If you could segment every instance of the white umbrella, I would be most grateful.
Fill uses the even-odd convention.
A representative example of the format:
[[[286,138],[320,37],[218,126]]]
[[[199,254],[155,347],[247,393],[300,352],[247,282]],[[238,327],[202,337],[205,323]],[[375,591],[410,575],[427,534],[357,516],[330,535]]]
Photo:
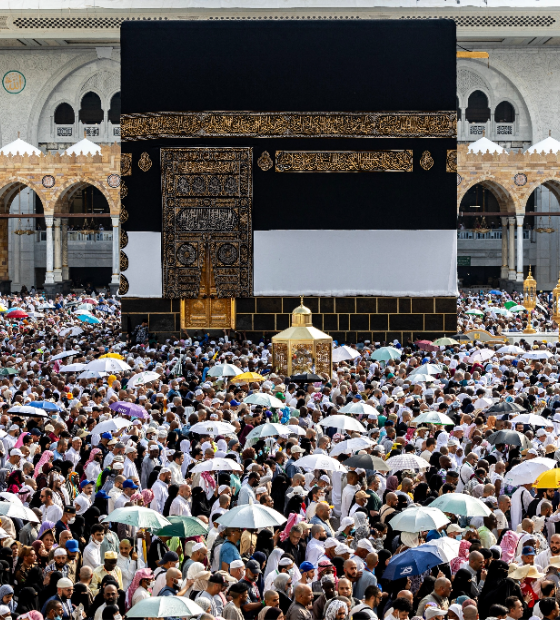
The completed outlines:
[[[73,373],[82,371],[86,368],[86,364],[80,363],[74,363],[65,366],[61,366],[59,369],[59,373]]]
[[[339,410],[339,413],[345,413],[359,415],[378,415],[378,411],[373,406],[369,405],[362,401],[354,402],[350,402]]]
[[[244,399],[244,402],[249,404],[258,405],[270,408],[281,408],[285,406],[283,402],[277,398],[271,395],[264,393],[257,392],[252,394],[248,397]]]
[[[552,422],[539,415],[534,414],[530,413],[522,414],[510,419],[514,425],[519,422],[525,424],[544,427],[552,423]]]
[[[340,454],[350,454],[360,450],[368,448],[376,443],[365,437],[358,437],[339,442],[332,448],[330,452],[331,458]]]
[[[127,384],[127,387],[134,388],[140,385],[142,385],[156,381],[160,381],[161,377],[158,373],[150,371],[144,371],[137,374],[130,378]]]
[[[291,432],[288,426],[277,423],[266,423],[258,426],[251,430],[246,438],[245,445],[248,446],[257,441],[264,438],[279,436],[288,436]]]
[[[547,351],[543,350],[538,350],[536,351],[530,351],[524,354],[522,357],[526,359],[532,359],[536,360],[543,359],[550,359],[553,355],[553,354]]]
[[[90,312],[93,308],[93,304],[87,303],[83,303],[76,307],[76,312],[79,310],[86,311]]]
[[[94,379],[101,378],[105,377],[109,375],[109,373],[103,371],[99,371],[91,370],[86,369],[78,375],[79,380],[80,379]]]
[[[495,356],[495,351],[488,349],[480,349],[471,354],[468,359],[469,363],[482,362],[487,361]]]
[[[234,365],[230,364],[221,364],[213,367],[208,371],[207,376],[210,377],[232,377],[237,376],[243,373],[243,370]]]
[[[90,370],[103,371],[111,373],[115,372],[119,373],[124,371],[131,370],[131,367],[125,362],[119,359],[115,358],[100,358],[95,360],[94,360],[86,365],[86,368]]]
[[[334,471],[347,472],[346,468],[337,460],[329,456],[321,454],[313,454],[302,457],[294,462],[294,466],[302,468],[302,469],[317,470],[321,469],[327,471]]]
[[[25,415],[25,414],[33,416],[47,417],[45,413],[42,409],[34,407],[27,405],[18,406],[16,405],[9,409],[7,413]]]
[[[20,504],[9,502],[0,502],[0,515],[12,518],[17,518],[35,523],[40,523],[40,521],[32,510]]]
[[[424,549],[428,550],[430,546],[438,549],[440,555],[444,560],[447,563],[458,557],[461,541],[445,536],[444,537],[432,540],[428,543],[419,546],[418,549]]]
[[[408,381],[413,384],[426,382],[427,383],[440,383],[440,380],[433,376],[428,374],[422,373],[416,374],[410,374]]]
[[[59,335],[63,337],[72,336],[77,336],[83,333],[83,329],[79,327],[75,326],[76,327],[70,327],[60,330]]]
[[[333,350],[332,357],[332,362],[337,362],[349,360],[354,360],[362,354],[360,352],[348,346],[344,345]]]
[[[415,471],[422,471],[428,469],[430,465],[425,459],[412,454],[402,454],[390,458],[385,462],[391,471],[396,471],[408,469]]]
[[[287,521],[285,516],[273,509],[253,502],[252,498],[249,498],[249,503],[237,506],[221,515],[217,520],[218,523],[226,527],[236,527],[246,529],[262,529],[268,527],[280,526]]]
[[[290,431],[290,434],[296,434],[300,436],[305,436],[306,432],[303,428],[296,425],[287,425],[287,427]]]
[[[93,428],[91,432],[96,433],[100,435],[105,432],[109,432],[110,433],[119,431],[132,425],[132,422],[133,421],[118,417],[107,420],[102,421]]]
[[[426,411],[421,414],[413,420],[418,424],[423,423],[437,424],[446,426],[455,424],[453,420],[443,413],[439,411]]]
[[[497,351],[497,353],[504,354],[517,355],[521,354],[525,352],[525,349],[522,348],[515,345],[507,345],[500,347]]]
[[[190,431],[202,435],[225,435],[235,433],[235,427],[229,423],[217,421],[208,421],[204,422],[198,422],[190,428]]]
[[[494,404],[494,402],[492,398],[485,397],[481,397],[475,401],[473,405],[474,405],[475,409],[482,409],[482,410],[486,409],[490,407]]]
[[[340,430],[345,430],[361,432],[367,432],[363,425],[357,420],[351,417],[344,415],[331,415],[320,421],[319,424],[324,427],[329,427],[336,428]]]
[[[451,521],[444,515],[442,511],[436,508],[424,507],[421,506],[408,508],[396,516],[391,521],[391,527],[395,530],[406,532],[415,533],[437,529],[446,525]]]
[[[219,457],[204,461],[196,465],[192,470],[192,471],[196,473],[208,471],[243,471],[243,468],[234,460],[227,458],[219,458]]]
[[[198,616],[202,615],[204,611],[196,602],[186,597],[172,596],[163,596],[153,597],[151,596],[140,601],[129,610],[126,614],[126,618],[180,618]]]
[[[6,501],[11,503],[23,505],[23,504],[18,496],[12,493],[7,492],[3,491],[5,492],[0,492],[0,497],[4,498]]]
[[[427,363],[420,366],[410,373],[410,377],[419,374],[425,374],[432,375],[441,374],[444,370],[443,366],[437,364],[433,364]]]
[[[488,506],[479,499],[462,493],[447,493],[434,500],[429,507],[438,508],[444,512],[457,515],[473,517],[476,516],[489,516],[492,512]]]
[[[102,522],[115,522],[134,526],[140,528],[160,529],[171,524],[166,518],[153,509],[137,506],[131,506],[116,509],[109,514]]]
[[[555,467],[557,461],[544,457],[536,457],[536,458],[524,461],[513,467],[504,477],[504,483],[507,484],[517,486],[534,483],[541,474]]]
[[[75,351],[71,350],[73,351],[63,351],[63,352],[56,355],[51,358],[51,361],[53,361],[66,358],[67,357],[72,357],[77,355],[81,355],[83,354],[79,351]]]

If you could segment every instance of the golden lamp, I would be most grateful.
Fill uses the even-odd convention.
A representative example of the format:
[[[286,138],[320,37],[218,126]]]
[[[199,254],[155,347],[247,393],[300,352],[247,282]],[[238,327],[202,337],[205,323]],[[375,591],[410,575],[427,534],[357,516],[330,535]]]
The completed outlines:
[[[530,266],[528,275],[523,284],[523,305],[527,311],[528,315],[527,320],[527,326],[523,333],[530,334],[536,333],[531,324],[531,312],[535,309],[537,302],[537,281],[533,278]]]

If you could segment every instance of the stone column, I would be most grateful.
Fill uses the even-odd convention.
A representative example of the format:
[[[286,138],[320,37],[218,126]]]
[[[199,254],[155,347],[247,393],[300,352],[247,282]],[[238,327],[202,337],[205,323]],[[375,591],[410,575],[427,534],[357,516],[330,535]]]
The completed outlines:
[[[59,217],[54,220],[54,282],[62,282],[62,268],[61,245],[61,222]]]
[[[509,267],[508,274],[508,280],[515,281],[516,277],[515,264],[515,217],[509,217],[509,244],[508,263]]]
[[[116,285],[120,285],[120,241],[119,216],[111,216],[112,226],[112,273],[111,284]]]
[[[53,229],[52,231],[53,223],[53,216],[45,216],[46,230],[46,269],[45,284],[50,285],[54,284],[53,259]]]
[[[62,221],[62,281],[68,281],[69,279],[68,250],[68,218],[64,218]]]
[[[8,226],[8,229],[12,244],[13,270],[13,281],[14,289],[19,290],[21,287],[21,253],[22,249],[21,236],[14,234],[14,230],[18,227],[17,225]],[[14,218],[13,222],[18,222]]]
[[[524,277],[523,264],[523,229],[524,215],[516,215],[517,223],[517,271],[516,278],[517,282],[523,282]]]
[[[501,272],[500,276],[503,280],[508,278],[508,244],[507,233],[508,217],[501,217],[502,233],[502,242],[501,249],[502,261]]]

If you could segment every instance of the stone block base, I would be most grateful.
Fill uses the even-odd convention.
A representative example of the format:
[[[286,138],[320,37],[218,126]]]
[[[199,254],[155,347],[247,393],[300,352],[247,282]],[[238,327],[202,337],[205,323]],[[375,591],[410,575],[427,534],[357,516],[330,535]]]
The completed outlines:
[[[398,340],[402,343],[419,339],[434,339],[455,334],[457,329],[456,297],[305,297],[303,303],[313,311],[313,325],[331,336],[340,343],[349,343],[369,340],[373,342]],[[298,297],[255,297],[236,300],[236,311],[235,330],[241,338],[255,339],[268,338],[289,326],[291,311],[301,303]],[[131,298],[124,297],[122,301],[122,331],[124,335],[129,334],[142,320],[147,319],[150,333],[161,342],[168,338],[177,339],[181,334],[180,300]],[[189,336],[198,338],[210,330],[189,330]]]

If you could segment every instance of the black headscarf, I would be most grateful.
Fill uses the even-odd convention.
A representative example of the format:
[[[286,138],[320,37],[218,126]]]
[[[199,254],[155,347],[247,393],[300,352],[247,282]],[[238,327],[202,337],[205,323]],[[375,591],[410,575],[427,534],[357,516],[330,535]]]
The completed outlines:
[[[264,553],[268,558],[272,552],[274,548],[273,536],[270,530],[266,529],[262,529],[257,535],[256,550]]]
[[[28,571],[27,576],[25,582],[25,587],[34,589],[38,594],[44,589],[43,574],[42,569],[38,566],[34,566]]]
[[[31,611],[36,610],[40,611],[38,593],[36,589],[31,587],[25,587],[20,590],[18,597],[18,601],[17,614],[22,615]]]
[[[99,516],[102,514],[98,507],[92,505],[84,514],[85,524],[85,538],[88,539],[90,535],[92,526],[99,523]]]
[[[61,571],[54,571],[50,573],[50,580],[49,584],[45,587],[43,591],[39,593],[39,602],[42,608],[46,601],[57,594],[57,584],[59,580],[63,577]]]
[[[489,608],[497,601],[502,601],[511,596],[517,596],[521,602],[525,605],[520,586],[512,579],[508,577],[508,572],[509,566],[504,560],[494,560],[489,565],[487,577],[479,598],[479,610],[480,618],[484,619],[488,616]]]
[[[179,486],[174,484],[168,485],[168,497],[165,502],[163,512],[163,516],[167,517],[169,515],[171,504],[178,494],[179,490]]]
[[[0,560],[0,585],[10,584],[12,580],[12,561],[11,556],[9,561],[5,559]],[[10,557],[11,555],[11,549],[10,551]]]
[[[193,517],[202,515],[207,517],[211,516],[210,515],[211,506],[206,496],[206,492],[200,487],[195,487],[192,491],[192,504],[191,513]]]
[[[453,583],[453,588],[450,599],[455,599],[460,596],[465,595],[469,598],[477,600],[478,592],[475,584],[473,580],[474,578],[472,573],[468,569],[462,568],[456,573]]]
[[[72,604],[78,606],[82,604],[87,615],[90,604],[90,599],[88,593],[88,589],[86,585],[78,581],[74,586],[74,590],[71,599]]]

